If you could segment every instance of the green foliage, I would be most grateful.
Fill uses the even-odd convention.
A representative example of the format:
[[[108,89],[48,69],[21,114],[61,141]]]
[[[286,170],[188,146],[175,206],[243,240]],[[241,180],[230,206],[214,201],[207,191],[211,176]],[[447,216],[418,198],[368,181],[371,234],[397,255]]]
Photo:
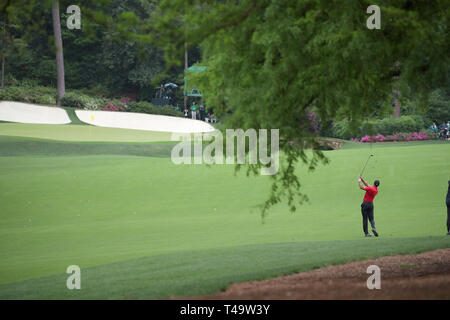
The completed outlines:
[[[163,107],[155,106],[148,102],[129,102],[127,111],[132,112],[154,114],[183,117],[184,116],[182,112],[180,111],[175,110],[172,106],[161,106]]]
[[[152,114],[182,117],[184,116],[182,112],[177,110],[171,106],[155,106],[148,102],[143,101],[139,102],[134,101],[130,102],[124,99],[121,100],[102,97],[96,97],[85,94],[77,90],[67,91],[62,100],[62,106],[77,109],[98,110],[123,111]],[[4,89],[0,91],[0,100],[15,101],[49,105],[56,105],[56,89],[39,86],[34,86],[22,85],[20,86],[8,86]]]
[[[438,125],[450,121],[450,95],[445,93],[445,91],[441,89],[442,90],[437,90],[432,92],[430,96],[430,100],[429,107],[426,113],[427,118],[432,122],[434,122]]]
[[[30,87],[28,86],[8,86],[1,90],[0,91],[0,100],[12,101],[16,101],[48,105],[52,105],[56,104],[56,89],[47,87],[37,86]]]
[[[410,115],[406,116],[402,116],[398,118],[390,117],[379,119],[371,120],[363,122],[360,126],[353,128],[349,125],[349,121],[346,119],[334,122],[331,133],[333,137],[344,139],[356,138],[360,138],[366,135],[372,136],[377,134],[390,135],[402,132],[418,132],[426,128],[427,126],[423,118],[419,115]]]
[[[450,60],[449,24],[450,14],[445,1],[427,2],[423,1],[409,2],[386,0],[379,4],[382,12],[382,30],[368,30],[366,26],[366,10],[370,3],[365,1],[335,1],[245,0],[237,2],[164,0],[159,5],[153,36],[165,50],[168,64],[180,61],[185,43],[190,47],[200,45],[202,52],[201,65],[207,66],[207,72],[195,76],[199,88],[203,93],[207,105],[213,107],[217,114],[227,114],[227,126],[234,128],[280,128],[280,147],[286,156],[280,172],[275,176],[270,198],[264,203],[263,212],[286,196],[292,212],[295,210],[294,197],[302,200],[306,199],[300,190],[300,181],[292,166],[300,160],[312,170],[320,163],[327,163],[324,154],[318,150],[308,155],[301,147],[303,142],[316,139],[302,124],[307,123],[306,109],[314,106],[324,124],[338,113],[347,115],[351,128],[378,110],[378,101],[390,101],[397,76],[418,96],[426,94],[432,86],[446,78]]]
[[[388,135],[400,132],[418,132],[425,127],[423,119],[419,116],[402,116],[398,118],[391,117],[378,120],[374,120],[363,123],[360,129],[359,134],[362,136],[368,134],[368,135],[379,134]]]
[[[84,94],[78,91],[67,91],[61,102],[62,105],[68,107],[80,109],[93,110],[100,110],[106,106],[108,100],[104,98],[94,97]]]
[[[103,0],[95,1],[81,0],[76,3],[82,10],[82,23],[81,30],[70,30],[65,27],[68,15],[65,11],[70,2],[60,0],[60,7],[64,56],[66,89],[98,89],[110,96],[120,95],[124,93],[131,93],[149,100],[154,96],[154,85],[151,83],[163,69],[164,62],[162,52],[147,41],[142,42],[130,35],[126,27],[136,30],[146,23],[138,24],[131,17],[136,16],[144,20],[150,19],[156,4],[156,0]],[[11,74],[21,81],[26,78],[33,79],[43,86],[56,86],[56,69],[51,12],[51,1],[36,1],[17,0],[8,2],[6,13],[10,23],[6,35],[3,26],[4,16],[0,14],[0,42],[8,35],[7,50],[0,49],[0,57],[6,54],[6,75]],[[170,81],[174,82],[176,75],[182,72],[182,67],[169,73]]]
[[[331,135],[333,137],[345,139],[349,139],[354,136],[354,130],[351,130],[347,119],[342,119],[344,120],[337,121],[332,124]]]
[[[442,86],[437,89],[433,90],[429,95],[429,99],[425,105],[418,99],[412,95],[402,103],[401,110],[401,114],[415,116],[420,115],[423,119],[425,123],[425,127],[429,127],[434,121],[437,125],[448,122],[450,118],[450,94],[449,87]]]

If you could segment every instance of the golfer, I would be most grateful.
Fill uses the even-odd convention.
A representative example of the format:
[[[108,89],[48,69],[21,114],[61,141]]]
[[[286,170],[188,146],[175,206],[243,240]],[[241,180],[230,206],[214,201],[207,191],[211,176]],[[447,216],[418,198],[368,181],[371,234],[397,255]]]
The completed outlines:
[[[380,183],[378,179],[374,181],[374,186],[369,186],[365,180],[360,176],[358,180],[360,189],[366,191],[363,201],[361,205],[361,209],[363,220],[363,230],[366,237],[370,237],[372,236],[368,231],[368,227],[367,220],[369,220],[372,228],[373,234],[378,238],[378,234],[375,227],[374,214],[374,208],[373,203],[374,199],[378,192],[378,187]],[[360,183],[364,183],[365,187]]]
[[[447,214],[447,235],[450,235],[450,179],[448,182],[448,190],[446,198]]]

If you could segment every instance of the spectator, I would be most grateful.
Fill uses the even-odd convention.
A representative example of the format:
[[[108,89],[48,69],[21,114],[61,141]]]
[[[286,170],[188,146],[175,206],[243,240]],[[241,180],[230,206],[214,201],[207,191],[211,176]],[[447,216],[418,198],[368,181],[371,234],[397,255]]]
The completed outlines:
[[[163,98],[163,97],[165,94],[165,89],[162,83],[160,86],[159,94],[159,98]]]
[[[442,126],[442,130],[440,134],[441,138],[443,139],[447,139],[449,136],[449,131],[447,127],[447,125],[443,125],[445,126]]]
[[[200,116],[200,120],[204,121],[205,119],[205,108],[203,104],[201,104],[199,108]]]
[[[438,132],[438,128],[436,124],[434,122],[430,127],[429,129],[434,132],[437,133]]]
[[[189,111],[187,107],[185,107],[184,112],[184,117],[187,118],[189,113]]]
[[[191,109],[192,119],[196,119],[196,114],[197,106],[195,102],[194,101],[191,107]]]

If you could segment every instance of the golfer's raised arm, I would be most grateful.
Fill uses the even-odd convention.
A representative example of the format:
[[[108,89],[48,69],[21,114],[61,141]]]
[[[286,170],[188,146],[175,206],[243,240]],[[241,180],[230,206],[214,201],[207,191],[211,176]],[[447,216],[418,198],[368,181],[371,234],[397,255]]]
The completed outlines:
[[[360,181],[359,180],[359,185],[360,189],[364,190],[364,187]]]
[[[362,182],[363,182],[366,187],[370,185],[366,184],[368,183],[366,182],[365,181],[362,177],[360,177]]]

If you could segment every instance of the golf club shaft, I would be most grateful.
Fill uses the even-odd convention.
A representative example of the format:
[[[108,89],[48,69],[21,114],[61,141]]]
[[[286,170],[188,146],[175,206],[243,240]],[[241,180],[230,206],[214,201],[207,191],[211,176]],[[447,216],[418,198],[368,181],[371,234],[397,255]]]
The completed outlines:
[[[366,167],[368,162],[372,156],[373,155],[370,155],[367,160],[364,166],[360,175],[361,177]]]

